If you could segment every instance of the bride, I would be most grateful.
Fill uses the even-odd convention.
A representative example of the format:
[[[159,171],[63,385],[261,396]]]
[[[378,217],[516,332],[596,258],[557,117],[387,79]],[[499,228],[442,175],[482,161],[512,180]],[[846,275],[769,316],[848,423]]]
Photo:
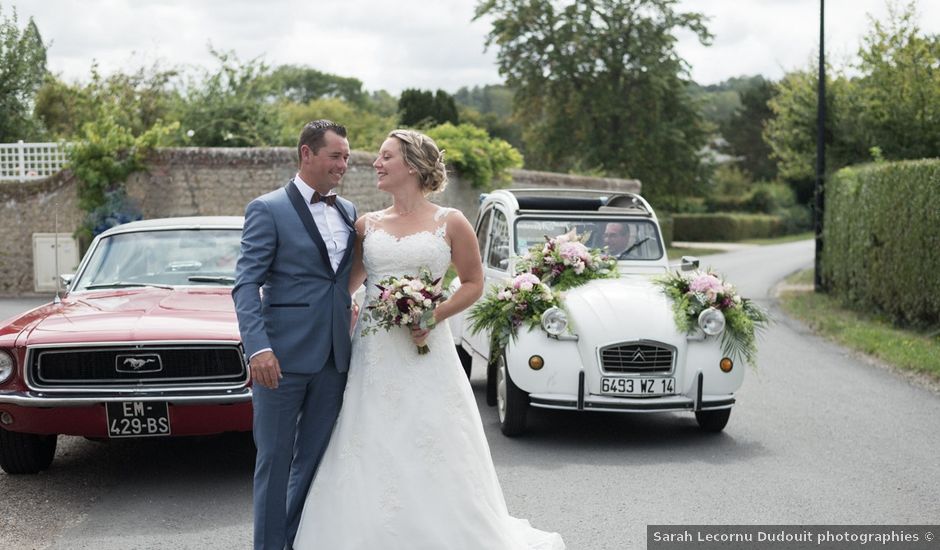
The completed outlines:
[[[364,319],[356,328],[344,402],[329,445],[309,491],[294,544],[295,549],[520,550],[564,550],[560,535],[536,530],[527,521],[510,517],[494,468],[476,402],[458,360],[448,326],[441,322],[471,305],[483,292],[483,277],[478,245],[471,225],[459,211],[434,205],[426,196],[442,189],[446,182],[443,153],[429,137],[411,130],[395,130],[388,135],[375,162],[379,189],[393,196],[392,207],[362,216],[356,223],[358,238],[350,288],[354,290],[366,280],[367,301],[377,297],[376,282],[390,276],[415,275],[425,266],[435,278],[443,276],[452,262],[462,283],[459,290],[436,308],[431,330],[395,329],[362,336]],[[428,344],[431,352],[419,356],[415,344]]]

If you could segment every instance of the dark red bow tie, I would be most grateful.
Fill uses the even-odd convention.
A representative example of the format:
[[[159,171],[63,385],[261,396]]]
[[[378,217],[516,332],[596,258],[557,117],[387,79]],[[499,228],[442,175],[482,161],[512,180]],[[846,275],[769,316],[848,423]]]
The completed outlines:
[[[328,206],[335,206],[337,195],[333,194],[325,195],[321,195],[319,192],[315,191],[310,202],[311,204],[315,204],[319,202],[323,202]]]

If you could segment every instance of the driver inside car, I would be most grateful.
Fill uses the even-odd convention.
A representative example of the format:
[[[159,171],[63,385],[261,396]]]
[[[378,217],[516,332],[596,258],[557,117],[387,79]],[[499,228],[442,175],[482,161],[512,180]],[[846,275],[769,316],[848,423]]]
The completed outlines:
[[[604,242],[609,254],[619,259],[639,258],[639,244],[636,240],[635,227],[630,224],[618,222],[610,222],[606,224],[603,236]]]

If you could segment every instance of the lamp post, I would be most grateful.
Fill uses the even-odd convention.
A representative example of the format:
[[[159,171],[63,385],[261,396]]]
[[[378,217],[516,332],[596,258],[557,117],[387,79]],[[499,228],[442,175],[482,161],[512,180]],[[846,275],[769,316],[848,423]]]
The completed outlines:
[[[823,248],[823,225],[824,203],[825,165],[825,94],[826,90],[825,71],[824,38],[824,0],[820,0],[819,56],[817,100],[817,138],[816,171],[814,194],[814,220],[815,242],[814,291],[820,292],[825,290],[821,272],[821,259]]]

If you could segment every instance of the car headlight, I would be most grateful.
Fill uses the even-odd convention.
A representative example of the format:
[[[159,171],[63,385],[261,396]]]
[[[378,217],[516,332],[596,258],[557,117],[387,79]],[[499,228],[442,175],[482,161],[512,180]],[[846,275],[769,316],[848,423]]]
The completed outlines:
[[[555,336],[562,334],[566,329],[568,325],[568,319],[567,315],[563,309],[556,307],[551,307],[542,314],[541,319],[541,324],[544,330],[549,334]]]
[[[4,350],[0,350],[0,384],[6,382],[12,375],[15,369],[15,363],[12,355]]]
[[[714,308],[708,308],[700,313],[698,320],[698,324],[704,333],[711,336],[719,334],[724,330],[725,324],[725,318],[722,312]]]

